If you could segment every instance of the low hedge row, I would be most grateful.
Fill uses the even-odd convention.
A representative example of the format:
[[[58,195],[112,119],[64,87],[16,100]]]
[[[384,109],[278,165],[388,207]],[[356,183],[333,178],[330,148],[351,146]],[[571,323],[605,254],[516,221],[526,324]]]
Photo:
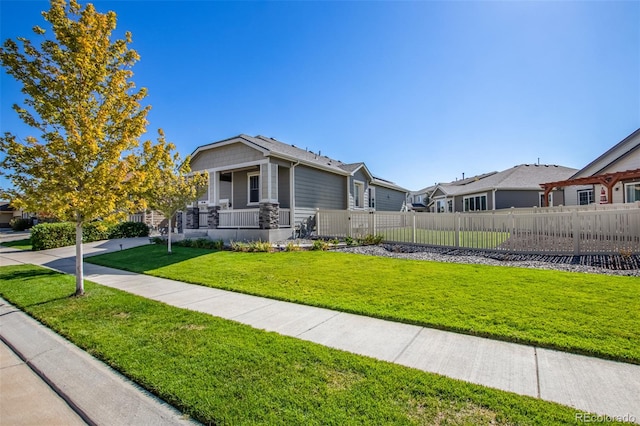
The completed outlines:
[[[61,222],[59,223],[45,223],[34,226],[31,231],[31,240],[33,250],[42,250],[67,246],[75,244],[75,224],[71,222]],[[115,238],[143,237],[149,235],[149,229],[147,225],[143,223],[131,222],[125,222],[114,225],[108,225],[102,222],[91,222],[83,226],[83,242],[89,242]]]

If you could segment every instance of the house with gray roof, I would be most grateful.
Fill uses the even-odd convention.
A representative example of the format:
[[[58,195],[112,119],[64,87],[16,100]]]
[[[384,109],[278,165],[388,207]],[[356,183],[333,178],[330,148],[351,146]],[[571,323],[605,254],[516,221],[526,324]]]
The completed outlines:
[[[188,234],[191,230],[206,231],[208,236],[228,240],[249,240],[278,241],[292,236],[294,232],[303,233],[313,228],[313,219],[317,209],[375,211],[400,211],[404,205],[408,191],[390,181],[375,176],[363,162],[347,163],[264,136],[241,135],[198,147],[191,155],[190,165],[193,171],[207,171],[209,175],[209,185],[206,193],[198,202],[187,209],[182,226]]]
[[[437,185],[433,185],[420,189],[416,191],[410,191],[407,198],[407,204],[408,210],[418,212],[428,212],[429,210],[430,198]]]
[[[495,171],[447,183],[437,184],[430,196],[429,212],[460,212],[481,211],[503,209],[513,207],[538,207],[543,205],[543,192],[540,187],[541,183],[553,180],[565,179],[575,173],[576,169],[555,165],[533,164],[521,164],[500,172]],[[555,205],[564,204],[563,191],[554,191],[551,196]]]

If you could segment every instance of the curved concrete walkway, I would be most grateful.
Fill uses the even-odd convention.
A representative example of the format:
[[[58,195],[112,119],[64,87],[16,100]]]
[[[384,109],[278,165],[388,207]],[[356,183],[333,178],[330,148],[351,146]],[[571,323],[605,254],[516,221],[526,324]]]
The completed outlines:
[[[253,326],[344,350],[474,383],[560,403],[575,408],[577,415],[588,412],[640,422],[640,366],[499,341],[376,319],[172,281],[85,263],[85,279],[179,307],[207,313]],[[0,265],[19,263],[35,263],[68,273],[74,273],[73,246],[34,253],[0,248]],[[148,243],[148,239],[129,239],[87,244],[84,252],[88,255],[121,249]]]

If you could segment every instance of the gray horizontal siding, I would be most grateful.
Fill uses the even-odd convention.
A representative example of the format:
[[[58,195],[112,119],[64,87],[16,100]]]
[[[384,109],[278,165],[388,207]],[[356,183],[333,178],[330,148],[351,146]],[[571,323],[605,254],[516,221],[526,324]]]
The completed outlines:
[[[253,161],[258,161],[265,158],[261,152],[247,146],[242,143],[235,143],[200,152],[195,157],[191,159],[190,166],[193,171],[198,171],[213,168],[226,167]]]
[[[504,209],[512,207],[516,207],[517,208],[539,206],[539,192],[542,192],[542,188],[540,191],[536,191],[500,190],[496,191],[496,209]],[[554,204],[556,201],[554,198]]]
[[[294,168],[295,178],[295,198],[296,208],[346,209],[346,177],[300,165]]]
[[[376,211],[400,211],[405,200],[405,193],[400,191],[395,190],[388,188],[377,186],[371,186],[375,188],[375,207]]]

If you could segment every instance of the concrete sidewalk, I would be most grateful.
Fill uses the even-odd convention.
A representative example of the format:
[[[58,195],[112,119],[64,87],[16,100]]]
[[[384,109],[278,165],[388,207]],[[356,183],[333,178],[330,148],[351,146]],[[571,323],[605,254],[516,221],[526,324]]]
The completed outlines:
[[[85,264],[86,279],[176,306],[206,313],[297,338],[474,383],[560,403],[582,411],[640,421],[640,366],[459,334],[300,305],[167,280],[89,264]],[[12,251],[0,248],[0,264],[19,263],[36,263],[68,273],[74,273],[73,248],[59,249],[36,253]],[[141,239],[86,244],[86,253],[106,252],[149,242]]]

